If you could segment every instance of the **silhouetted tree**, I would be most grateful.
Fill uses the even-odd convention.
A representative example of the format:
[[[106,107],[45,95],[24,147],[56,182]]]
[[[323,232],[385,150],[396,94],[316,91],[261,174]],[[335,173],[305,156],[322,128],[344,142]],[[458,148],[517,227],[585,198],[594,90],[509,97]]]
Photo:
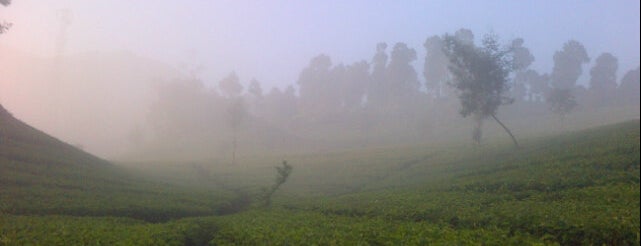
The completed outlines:
[[[577,41],[571,40],[564,44],[562,50],[555,52],[553,59],[554,61],[554,65],[552,73],[550,77],[552,89],[547,97],[547,101],[550,105],[550,109],[555,113],[559,115],[562,119],[574,109],[577,105],[577,104],[572,91],[576,86],[576,82],[582,71],[582,65],[590,61],[587,53],[583,45]]]
[[[553,59],[554,61],[554,65],[551,77],[551,84],[554,89],[572,89],[576,86],[576,82],[582,72],[582,65],[589,62],[590,59],[583,45],[577,41],[571,40],[564,44],[562,50],[555,52]]]
[[[618,59],[610,53],[604,53],[595,59],[596,64],[595,64],[590,71],[591,78],[590,79],[590,90],[593,100],[595,100],[596,105],[601,106],[608,104],[608,101],[614,101],[613,97],[617,87],[617,81],[616,74],[618,67]]]
[[[496,116],[497,110],[500,105],[512,103],[514,100],[505,95],[509,89],[508,76],[514,70],[514,66],[511,47],[501,48],[495,35],[489,34],[482,39],[483,47],[476,47],[467,40],[463,40],[447,34],[443,38],[445,43],[444,52],[450,60],[450,71],[454,77],[450,84],[458,91],[461,107],[460,113],[463,117],[472,116],[475,121],[473,136],[474,141],[479,143],[481,138],[481,124],[484,119],[491,116],[495,121],[501,125],[510,136],[518,148],[518,143],[510,131]]]
[[[371,108],[377,108],[383,105],[387,98],[387,94],[385,89],[386,79],[386,73],[388,60],[388,56],[386,51],[387,47],[387,44],[383,42],[376,44],[376,52],[372,59],[372,66],[371,81],[370,85],[368,89],[368,104],[371,105]]]
[[[256,98],[262,98],[263,96],[263,92],[262,88],[260,84],[256,79],[252,79],[250,82],[248,89],[248,92],[253,96]]]
[[[425,59],[423,75],[424,76],[427,90],[434,98],[440,98],[442,93],[443,87],[447,80],[449,75],[448,65],[449,61],[447,57],[443,52],[443,40],[438,36],[432,36],[427,39],[423,45],[425,48],[427,53]]]
[[[343,107],[349,112],[361,107],[363,103],[364,98],[366,94],[370,79],[369,74],[369,64],[365,61],[360,61],[348,66],[345,71],[344,78],[344,83],[341,90],[343,92],[342,95]]]
[[[420,85],[418,81],[417,74],[411,63],[417,59],[416,52],[414,49],[408,47],[405,43],[400,42],[395,44],[391,53],[390,62],[387,68],[387,82],[385,87],[387,92],[391,97],[391,101],[386,102],[394,109],[408,109],[417,97],[419,92]]]
[[[570,90],[571,89],[553,89],[550,93],[547,99],[550,106],[550,110],[554,113],[560,116],[562,122],[566,115],[573,111],[577,105],[575,98]]]
[[[237,134],[240,127],[243,122],[248,115],[245,104],[242,98],[238,97],[237,98],[227,99],[231,101],[230,102],[227,113],[228,113],[229,124],[232,129],[232,136],[233,140],[232,147],[232,164],[236,164],[237,139],[238,138]]]
[[[533,55],[530,53],[529,49],[523,46],[524,42],[525,41],[521,38],[516,38],[518,39],[513,40],[511,46],[513,50],[513,59],[514,65],[517,70],[518,71],[522,71],[527,69],[532,63],[535,59]]]
[[[309,65],[300,73],[298,81],[300,91],[300,106],[302,110],[307,116],[326,117],[337,108],[340,103],[337,99],[337,88],[333,80],[336,76],[335,75],[336,71],[332,71],[332,63],[329,56],[322,54],[311,59]]]
[[[239,83],[239,79],[235,72],[233,72],[219,82],[219,86],[221,90],[225,95],[228,101],[227,106],[227,117],[229,125],[232,130],[232,164],[236,164],[236,156],[238,132],[240,126],[246,118],[248,114],[244,100],[240,96],[243,90],[243,86]]]
[[[464,45],[474,46],[474,35],[472,31],[468,29],[462,28],[455,32],[454,36],[458,42],[459,42]]]
[[[528,100],[534,102],[539,101],[539,98],[544,98],[544,95],[547,95],[548,91],[550,90],[548,82],[550,77],[546,74],[541,75],[536,71],[528,68],[528,70],[517,72],[514,78],[515,82],[515,86],[523,85],[529,87],[528,92],[526,96]]]
[[[621,101],[626,104],[635,105],[640,105],[640,68],[638,67],[634,69],[627,72],[621,80],[620,86],[618,88],[618,95],[620,95]]]
[[[282,167],[276,166],[277,175],[274,181],[274,183],[271,187],[264,189],[263,197],[264,203],[263,205],[267,207],[271,205],[271,202],[273,194],[278,190],[280,186],[286,182],[291,173],[293,169],[293,167],[286,162],[288,161],[283,161],[282,163]]]
[[[529,79],[528,74],[525,74],[528,68],[534,60],[534,56],[530,53],[529,49],[523,46],[524,41],[522,38],[518,38],[513,40],[511,46],[513,50],[513,60],[516,71],[515,77],[513,81],[512,94],[517,102],[524,100],[527,94],[527,79]]]
[[[220,81],[219,82],[219,87],[223,93],[227,98],[234,98],[240,96],[243,90],[243,86],[239,83],[239,79],[235,72],[232,72],[226,77]]]

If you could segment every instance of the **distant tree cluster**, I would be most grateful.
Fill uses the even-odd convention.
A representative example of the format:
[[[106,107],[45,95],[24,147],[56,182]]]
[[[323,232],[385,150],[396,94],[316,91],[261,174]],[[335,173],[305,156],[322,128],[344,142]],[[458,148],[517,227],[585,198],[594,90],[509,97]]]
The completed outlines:
[[[520,37],[501,45],[497,36],[488,33],[477,45],[473,32],[467,29],[461,29],[451,34],[428,37],[423,45],[426,53],[421,82],[413,64],[418,58],[416,50],[401,42],[394,44],[389,51],[387,43],[379,43],[374,47],[372,59],[348,64],[334,63],[330,57],[324,54],[313,57],[300,73],[296,82],[297,90],[292,84],[284,89],[272,88],[266,93],[257,79],[251,79],[244,84],[234,72],[220,81],[217,89],[205,87],[198,79],[179,80],[168,82],[158,90],[158,98],[151,109],[149,118],[154,123],[154,136],[175,141],[207,142],[215,138],[232,139],[234,154],[239,133],[259,128],[289,132],[298,137],[333,134],[351,136],[360,134],[363,144],[376,136],[385,134],[394,126],[410,135],[451,115],[452,109],[458,108],[461,116],[473,118],[473,141],[479,143],[482,138],[482,122],[489,117],[501,125],[517,144],[516,138],[498,118],[500,106],[510,104],[512,108],[545,108],[563,119],[579,108],[610,107],[639,104],[639,68],[629,71],[619,82],[616,77],[618,66],[617,58],[608,52],[599,55],[589,73],[588,88],[578,84],[584,65],[591,61],[588,53],[580,41],[568,40],[552,57],[554,64],[551,73],[541,73],[529,67],[536,60]]]

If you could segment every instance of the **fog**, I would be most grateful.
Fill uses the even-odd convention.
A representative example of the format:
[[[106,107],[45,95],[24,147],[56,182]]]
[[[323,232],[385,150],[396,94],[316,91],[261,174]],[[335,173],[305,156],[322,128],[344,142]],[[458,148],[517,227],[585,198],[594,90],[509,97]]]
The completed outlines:
[[[99,156],[111,159],[171,159],[190,160],[219,159],[232,162],[236,155],[325,151],[470,140],[475,125],[471,119],[461,117],[457,91],[447,84],[454,78],[448,69],[448,59],[441,52],[446,32],[480,47],[484,34],[495,33],[502,45],[511,45],[523,67],[510,74],[509,96],[515,99],[513,104],[498,107],[498,117],[519,137],[561,131],[639,117],[639,99],[640,7],[637,1],[460,1],[413,1],[391,2],[355,1],[321,1],[314,3],[295,1],[133,1],[88,1],[14,0],[7,7],[0,6],[0,21],[11,22],[11,27],[0,35],[0,103],[15,116],[37,128]],[[494,122],[484,121],[482,141],[510,140]],[[570,110],[553,103],[556,96],[563,97],[561,90],[568,90],[578,105]]]

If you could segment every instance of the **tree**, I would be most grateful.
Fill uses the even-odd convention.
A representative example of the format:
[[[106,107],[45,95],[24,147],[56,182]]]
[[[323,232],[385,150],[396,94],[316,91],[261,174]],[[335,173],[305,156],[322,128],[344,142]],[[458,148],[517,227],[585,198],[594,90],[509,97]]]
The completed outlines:
[[[549,84],[549,74],[539,74],[537,71],[530,69],[517,73],[514,79],[517,83],[523,83],[529,87],[527,98],[533,102],[544,101],[545,96],[549,93],[550,89]]]
[[[550,110],[554,113],[560,116],[562,121],[566,115],[573,111],[577,105],[575,98],[572,93],[569,89],[555,89],[550,92],[550,94],[547,99],[547,100],[550,105]]]
[[[4,33],[9,28],[11,27],[11,23],[6,22],[2,21],[1,23],[0,21],[0,34]],[[11,3],[11,0],[0,0],[0,5],[7,6]]]
[[[530,53],[529,49],[523,46],[524,42],[525,41],[521,38],[516,38],[518,39],[513,40],[511,46],[513,50],[513,59],[514,65],[517,69],[518,71],[522,71],[528,68],[532,63],[535,59],[534,56]]]
[[[277,175],[273,185],[269,188],[264,188],[263,195],[264,202],[264,206],[267,207],[271,205],[271,199],[274,193],[278,190],[280,186],[286,182],[293,169],[293,167],[286,162],[288,161],[283,161],[282,163],[282,167],[276,166],[275,168],[277,172]]]
[[[243,90],[243,86],[239,83],[239,79],[235,72],[232,72],[226,77],[220,81],[219,82],[219,87],[223,93],[227,98],[232,98],[240,96]]]
[[[572,92],[576,86],[576,82],[582,71],[582,65],[590,61],[590,59],[585,49],[582,44],[574,40],[570,40],[564,44],[562,50],[555,52],[553,59],[554,61],[554,65],[552,73],[550,77],[552,89],[547,96],[547,101],[550,105],[551,112],[558,114],[561,118],[563,120],[577,105],[576,101]]]
[[[300,89],[300,106],[303,110],[309,116],[325,117],[329,115],[339,107],[340,103],[338,99],[338,95],[337,88],[333,79],[337,77],[338,70],[342,69],[340,65],[332,69],[332,64],[331,59],[328,55],[321,54],[311,59],[307,67],[302,70],[297,81]]]
[[[227,117],[229,120],[229,124],[232,129],[232,164],[236,164],[237,136],[238,130],[241,124],[247,116],[247,110],[245,104],[243,100],[240,96],[244,87],[239,83],[239,79],[235,72],[233,72],[219,82],[219,86],[222,91],[225,95],[227,99],[228,103],[227,110]]]
[[[387,92],[391,96],[391,100],[387,102],[387,106],[392,106],[393,109],[408,109],[409,104],[413,102],[412,100],[415,99],[419,92],[420,84],[417,77],[417,73],[411,63],[417,59],[416,51],[413,49],[408,47],[405,43],[400,42],[395,44],[391,53],[391,57],[390,62],[387,68],[387,82],[385,87]]]
[[[260,84],[256,79],[252,79],[248,88],[248,92],[253,96],[256,98],[262,98],[263,96],[263,92],[262,88]]]
[[[517,69],[515,77],[513,81],[513,89],[512,94],[517,102],[524,100],[527,93],[527,89],[526,87],[528,76],[526,69],[529,67],[534,60],[534,56],[530,53],[529,49],[523,46],[524,41],[522,38],[518,38],[513,40],[511,46],[513,50],[513,60],[515,68]]]
[[[365,60],[353,63],[352,65],[347,66],[345,72],[344,77],[344,83],[341,87],[342,95],[342,103],[344,108],[348,111],[352,111],[361,107],[363,102],[370,79],[369,74],[369,70],[370,66]]]
[[[460,113],[463,117],[472,116],[475,122],[473,133],[473,139],[476,143],[480,143],[481,137],[481,126],[484,119],[491,117],[509,134],[513,141],[514,145],[518,147],[518,142],[509,129],[496,117],[497,110],[500,105],[512,103],[513,99],[505,95],[509,90],[508,76],[515,69],[513,61],[513,51],[511,47],[501,48],[495,35],[489,34],[482,39],[483,47],[476,47],[467,40],[446,34],[443,38],[445,43],[444,50],[450,61],[449,69],[453,77],[451,85],[457,90],[461,105]]]
[[[386,92],[384,86],[386,82],[386,70],[388,62],[388,56],[386,51],[387,47],[387,44],[383,42],[376,44],[376,52],[372,59],[371,83],[368,89],[368,104],[374,107],[378,107],[382,106],[386,100],[387,93]]]
[[[232,136],[233,140],[232,149],[232,164],[236,163],[237,138],[237,133],[240,126],[248,115],[244,101],[240,98],[232,98],[228,107],[228,112],[227,110],[228,115],[229,123],[232,129]]]
[[[590,81],[590,90],[594,100],[597,105],[602,106],[608,103],[608,99],[614,100],[610,97],[614,96],[617,86],[617,81],[616,74],[618,67],[618,59],[610,53],[604,53],[596,58],[596,64],[591,68],[590,73],[591,76]]]
[[[423,45],[427,53],[425,59],[423,75],[424,76],[427,90],[431,94],[433,98],[441,98],[442,88],[449,75],[448,64],[448,58],[443,52],[443,40],[438,36],[432,36],[427,39]]]
[[[576,82],[582,72],[582,65],[589,62],[590,59],[583,45],[577,41],[571,40],[564,44],[562,50],[555,52],[554,57],[553,55],[554,65],[551,77],[551,81],[553,89],[572,89],[576,86]]]
[[[627,72],[621,80],[620,86],[618,88],[618,94],[622,102],[626,104],[633,105],[639,105],[640,101],[640,68],[638,67],[634,69]]]

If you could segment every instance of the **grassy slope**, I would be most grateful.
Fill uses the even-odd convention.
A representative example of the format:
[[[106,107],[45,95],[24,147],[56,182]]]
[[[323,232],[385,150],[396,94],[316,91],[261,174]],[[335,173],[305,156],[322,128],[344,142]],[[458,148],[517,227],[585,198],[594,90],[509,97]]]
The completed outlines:
[[[309,241],[319,241],[323,244],[385,244],[389,245],[434,243],[439,244],[528,244],[533,243],[556,244],[607,244],[614,245],[639,244],[639,120],[548,138],[528,140],[518,152],[510,147],[485,147],[481,150],[463,148],[424,155],[415,155],[409,160],[397,162],[389,167],[397,172],[361,184],[363,192],[307,198],[281,196],[274,208],[222,217],[223,225],[213,242],[220,244],[239,242],[246,244],[303,244]],[[375,177],[383,174],[375,168],[370,175]],[[292,186],[301,185],[300,181],[286,184]],[[294,175],[309,175],[299,173],[295,166]],[[404,154],[418,153],[408,149]],[[331,180],[333,176],[326,176],[326,180]],[[388,153],[387,158],[395,159]]]
[[[191,216],[214,215],[229,195],[222,190],[212,194],[212,187],[199,187],[176,184],[170,180],[155,179],[146,174],[114,165],[75,148],[17,120],[0,106],[0,245],[22,245],[29,244],[52,245],[73,245],[102,244],[111,245],[115,242],[126,245],[137,244],[156,245],[160,242],[176,245],[182,245],[191,240],[204,240],[193,234],[203,233],[200,224],[207,224],[197,219],[185,219],[159,224],[151,223]],[[208,235],[201,238],[212,238]]]
[[[213,237],[211,243],[256,245],[275,244],[388,244],[507,244],[546,243],[639,244],[639,120],[560,136],[525,140],[522,149],[516,151],[509,146],[490,145],[475,149],[468,146],[417,146],[393,149],[375,149],[324,154],[291,156],[287,158],[295,167],[291,178],[277,194],[274,207],[270,209],[256,209],[228,216],[166,220],[187,216],[212,214],[226,192],[211,184],[200,183],[192,165],[140,166],[135,170],[112,165],[75,149],[5,115],[0,116],[0,245],[42,244],[47,245],[96,244],[199,245]],[[246,164],[233,167],[202,164],[215,179],[232,187],[256,187],[270,184],[274,174],[273,167],[283,156],[263,156],[240,161]],[[149,223],[138,219],[167,222]]]

